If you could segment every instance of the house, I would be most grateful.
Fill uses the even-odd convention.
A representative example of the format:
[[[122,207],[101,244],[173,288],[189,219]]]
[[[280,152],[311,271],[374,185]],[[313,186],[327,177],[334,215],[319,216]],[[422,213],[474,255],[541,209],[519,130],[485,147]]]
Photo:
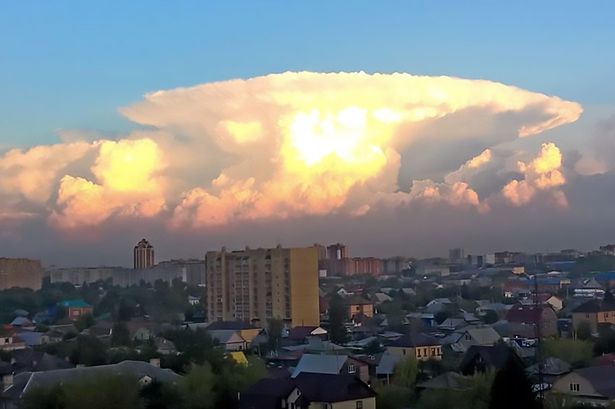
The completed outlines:
[[[222,330],[209,330],[207,331],[214,340],[220,344],[227,351],[242,351],[248,349],[248,344],[246,340],[240,335],[238,331],[232,330],[220,329]]]
[[[588,323],[593,334],[598,332],[598,326],[602,324],[615,324],[615,302],[607,300],[590,300],[573,309],[572,314],[572,323],[575,334],[582,323]]]
[[[345,303],[347,317],[352,320],[356,319],[354,318],[366,317],[370,318],[374,316],[374,303],[360,296],[354,295],[348,297],[344,299],[344,305]]]
[[[429,313],[435,314],[443,311],[450,307],[453,303],[447,298],[437,298],[428,302],[426,306],[425,307],[425,311]]]
[[[0,328],[0,351],[8,352],[22,349],[26,348],[26,344],[15,332],[10,326],[4,326]]]
[[[66,310],[68,319],[72,321],[75,321],[85,315],[92,315],[93,311],[93,307],[89,304],[82,300],[66,300],[57,304]]]
[[[506,316],[509,327],[509,334],[511,337],[532,338],[536,338],[538,324],[540,327],[540,334],[544,337],[548,337],[557,336],[557,316],[552,308],[546,305],[529,305],[515,304],[508,312]]]
[[[20,316],[18,316],[9,324],[13,327],[17,328],[30,329],[34,329],[35,325],[26,317]]]
[[[326,336],[328,332],[324,329],[318,326],[297,326],[289,329],[287,338],[292,341],[297,342],[305,342],[308,337],[322,337]]]
[[[538,382],[539,376],[542,376],[543,381],[550,384],[554,384],[557,379],[567,374],[571,371],[571,365],[561,359],[550,357],[543,360],[541,368],[538,364],[531,365],[530,367],[526,368],[526,372],[531,379]],[[539,374],[539,369],[541,373]]]
[[[304,353],[292,373],[291,378],[295,378],[302,373],[325,374],[349,374],[357,377],[365,382],[369,382],[369,367],[365,362],[346,355],[305,354]]]
[[[483,373],[489,370],[498,370],[503,368],[511,360],[522,369],[524,367],[523,363],[513,349],[503,344],[499,344],[492,346],[482,346],[474,345],[469,348],[464,355],[460,364],[459,372],[465,375],[473,375],[477,373]]]
[[[36,351],[30,348],[16,351],[11,354],[10,364],[12,369],[12,373],[17,374],[24,372],[39,372],[60,369],[65,369],[75,367],[69,361],[42,351]]]
[[[147,341],[155,338],[159,331],[157,324],[151,321],[143,320],[131,320],[125,323],[128,329],[130,337],[133,341]]]
[[[18,407],[21,400],[29,391],[44,388],[48,388],[60,384],[64,384],[88,378],[109,375],[126,375],[138,379],[140,385],[144,386],[153,382],[166,383],[176,383],[181,377],[169,369],[163,369],[149,363],[138,361],[124,361],[116,364],[51,370],[42,372],[24,372],[14,376],[11,383],[4,390],[0,396],[0,407],[10,409]]]
[[[352,375],[302,373],[297,377],[289,379],[274,379],[266,378],[257,382],[240,395],[239,404],[240,409],[280,409],[284,408],[305,409],[325,408],[330,409],[376,409],[376,394],[368,385]]]
[[[602,299],[604,297],[605,291],[600,283],[594,278],[582,280],[573,290],[574,297],[594,298],[598,298]]]
[[[153,340],[157,352],[162,355],[177,355],[178,351],[174,343],[171,341],[161,337],[155,337]]]
[[[575,370],[557,380],[553,385],[552,390],[563,395],[567,398],[565,404],[585,404],[591,406],[608,406],[611,402],[615,401],[615,385],[612,380],[615,379],[615,367],[611,366],[598,366],[585,368]]]
[[[222,330],[233,330],[237,332],[241,338],[243,338],[249,345],[263,332],[263,328],[259,327],[243,321],[217,321],[208,325],[206,328],[207,331]]]
[[[379,305],[385,302],[390,302],[394,299],[392,297],[388,295],[383,292],[376,292],[373,296],[373,300],[376,305]]]
[[[410,333],[412,334],[407,334],[392,342],[387,347],[387,352],[402,357],[411,356],[415,357],[418,361],[441,360],[442,358],[442,348],[439,342],[433,337],[422,334]]]
[[[457,335],[457,338],[449,337],[451,341],[451,349],[456,352],[460,352],[464,353],[472,346],[478,345],[481,346],[492,346],[498,343],[501,339],[500,335],[490,326],[483,325],[481,326],[468,326],[457,331],[452,335]]]
[[[375,375],[377,380],[384,384],[390,384],[390,378],[394,375],[395,366],[401,361],[402,357],[401,355],[392,354],[389,352],[385,351],[381,356],[379,361],[376,366],[375,371]]]

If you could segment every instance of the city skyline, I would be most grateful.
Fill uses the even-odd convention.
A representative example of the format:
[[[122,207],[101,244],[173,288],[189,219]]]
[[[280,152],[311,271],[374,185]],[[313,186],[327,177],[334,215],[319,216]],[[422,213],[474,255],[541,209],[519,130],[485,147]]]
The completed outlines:
[[[610,207],[615,189],[615,107],[610,73],[615,66],[615,56],[604,52],[615,32],[607,18],[614,5],[598,1],[590,8],[565,2],[558,8],[521,2],[515,5],[463,6],[450,2],[445,10],[418,3],[397,3],[389,11],[365,2],[312,7],[300,3],[282,11],[271,2],[205,6],[193,2],[172,10],[161,4],[150,7],[146,19],[137,2],[118,10],[111,4],[96,11],[75,5],[9,7],[0,24],[1,38],[20,38],[20,47],[3,44],[7,64],[0,64],[1,108],[4,113],[0,128],[0,256],[42,259],[46,265],[127,265],[127,250],[143,236],[155,243],[158,259],[201,257],[207,249],[312,245],[316,242],[343,242],[363,256],[444,256],[449,248],[463,247],[469,254],[508,250],[545,252],[568,248],[587,250],[614,241],[615,216]],[[304,25],[311,17],[320,19],[326,30]],[[236,17],[229,26],[221,26],[216,17]],[[103,35],[96,30],[103,21],[112,23]],[[166,30],[156,30],[150,25],[169,21]],[[232,14],[236,5],[244,6],[246,13]],[[526,16],[530,7],[536,19]],[[331,48],[327,39],[338,39]]]

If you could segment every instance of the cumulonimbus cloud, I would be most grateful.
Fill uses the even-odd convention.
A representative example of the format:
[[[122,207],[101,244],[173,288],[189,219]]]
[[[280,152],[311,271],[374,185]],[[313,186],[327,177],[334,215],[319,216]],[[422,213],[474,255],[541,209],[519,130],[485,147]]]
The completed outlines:
[[[405,150],[417,142],[445,149],[446,141],[423,134],[420,127],[465,111],[494,116],[512,114],[517,124],[515,134],[494,137],[493,145],[518,137],[527,137],[578,119],[582,111],[579,104],[491,81],[392,74],[288,72],[243,80],[225,81],[147,94],[142,101],[120,110],[129,119],[148,128],[117,140],[80,141],[73,136],[70,142],[9,151],[0,157],[0,195],[9,205],[4,214],[27,202],[61,229],[100,224],[115,217],[158,217],[173,227],[219,225],[246,220],[344,212],[357,215],[366,213],[378,202],[443,202],[453,206],[469,206],[489,210],[467,180],[491,161],[491,146],[484,147],[439,180],[417,180],[408,186],[398,186],[398,176],[402,162],[411,159]],[[515,183],[542,190],[562,185],[566,181],[556,168],[544,171],[537,162],[523,163],[525,178]],[[526,204],[533,196],[520,187],[507,185],[502,192],[514,205]],[[472,144],[472,136],[464,136]]]

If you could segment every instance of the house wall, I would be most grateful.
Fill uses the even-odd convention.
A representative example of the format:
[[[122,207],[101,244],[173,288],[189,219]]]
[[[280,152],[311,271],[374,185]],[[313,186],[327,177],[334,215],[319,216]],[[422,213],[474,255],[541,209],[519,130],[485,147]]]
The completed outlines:
[[[573,327],[575,332],[577,331],[582,322],[588,322],[590,326],[592,333],[597,333],[597,314],[593,313],[572,313],[572,319]]]
[[[347,314],[349,318],[351,318],[361,314],[366,317],[373,317],[374,313],[374,309],[372,304],[349,304],[348,307],[348,312]]]
[[[598,393],[590,382],[584,378],[573,372],[556,381],[553,386],[552,390],[563,395],[572,397],[576,400],[588,402],[594,402],[599,399],[604,404],[605,402],[604,398]],[[578,391],[570,385],[579,385]]]
[[[351,401],[337,402],[328,404],[327,409],[357,409],[357,400],[349,400]],[[375,397],[370,397],[372,398],[361,399],[363,405],[363,409],[376,409],[376,401]],[[323,409],[324,402],[312,402],[309,407],[309,409]]]
[[[434,345],[432,346],[423,346],[414,348],[408,347],[388,347],[387,351],[394,355],[402,357],[413,356],[419,361],[438,360],[438,361],[442,359],[442,349],[440,345]]]

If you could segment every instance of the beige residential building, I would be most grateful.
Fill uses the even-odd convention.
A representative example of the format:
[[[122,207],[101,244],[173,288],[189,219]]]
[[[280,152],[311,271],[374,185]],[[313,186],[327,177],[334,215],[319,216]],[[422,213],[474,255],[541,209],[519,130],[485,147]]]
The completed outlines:
[[[248,249],[230,252],[225,250],[208,252],[205,258],[208,313],[210,321],[228,321],[241,320],[263,325],[271,318],[283,319],[293,326],[319,326],[318,253],[316,247],[298,248],[283,248],[279,246],[271,249]]]
[[[42,287],[43,273],[43,269],[40,261],[21,258],[0,258],[0,290],[2,290],[14,287],[27,288],[34,290],[38,290]]]

